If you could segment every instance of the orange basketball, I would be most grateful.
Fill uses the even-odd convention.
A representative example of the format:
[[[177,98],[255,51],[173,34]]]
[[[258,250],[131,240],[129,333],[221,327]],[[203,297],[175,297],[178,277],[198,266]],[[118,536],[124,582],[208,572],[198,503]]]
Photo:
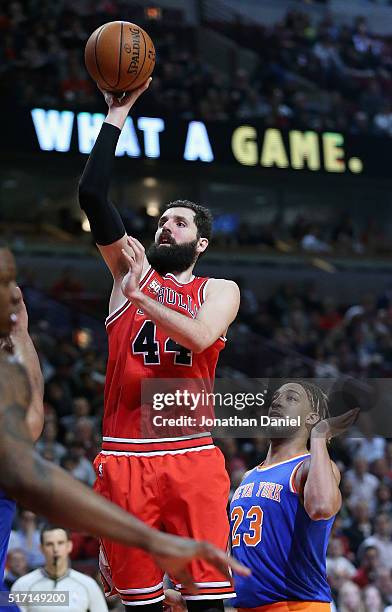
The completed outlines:
[[[85,61],[86,67],[91,77],[102,89],[117,93],[128,91],[138,88],[152,74],[155,64],[155,50],[153,42],[147,33],[137,25],[129,22],[121,21],[114,21],[102,25],[92,33],[87,42],[85,50]]]

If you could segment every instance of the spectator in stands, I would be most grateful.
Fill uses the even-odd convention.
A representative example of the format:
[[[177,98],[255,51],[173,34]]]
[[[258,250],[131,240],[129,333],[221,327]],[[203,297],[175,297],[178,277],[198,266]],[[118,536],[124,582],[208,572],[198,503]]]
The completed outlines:
[[[363,592],[363,596],[365,607],[365,612],[385,612],[385,607],[382,600],[381,594],[378,588],[372,585],[366,587]]]
[[[56,415],[60,418],[65,415],[70,415],[72,398],[71,391],[67,383],[53,377],[46,386],[45,393],[45,400],[54,408]]]
[[[365,459],[370,464],[372,464],[373,474],[378,475],[375,469],[375,462],[381,461],[384,456],[386,444],[385,439],[380,436],[375,436],[371,434],[372,424],[365,421],[365,415],[362,419],[362,430],[366,435],[357,441],[356,455],[361,458]],[[368,434],[365,430],[365,426],[369,430],[370,430]],[[380,463],[379,467],[382,472],[383,467]]]
[[[374,534],[364,540],[359,550],[359,554],[369,546],[373,546],[378,549],[380,556],[380,561],[382,565],[392,571],[392,520],[390,515],[383,513],[378,515],[375,519]]]
[[[378,576],[376,585],[379,589],[385,602],[392,608],[392,578],[391,571],[384,567],[380,567],[378,572]]]
[[[86,454],[92,461],[99,451],[100,440],[98,436],[93,423],[88,417],[80,417],[77,421],[74,430],[73,435],[71,439],[79,444],[81,448],[83,448]]]
[[[379,483],[378,479],[368,471],[368,462],[364,457],[356,456],[353,462],[353,468],[347,471],[346,477],[353,483],[353,492],[351,498],[352,503],[355,503],[360,500],[366,502],[373,511],[375,504],[375,493]]]
[[[375,546],[369,545],[363,549],[361,553],[361,560],[359,569],[351,579],[361,588],[376,582],[378,575],[378,571],[380,567],[380,556],[378,548]]]
[[[377,499],[376,514],[382,513],[392,515],[392,497],[391,486],[385,484],[381,484],[378,488],[376,493]]]
[[[331,331],[340,325],[342,320],[342,316],[338,309],[337,305],[334,299],[330,297],[328,297],[323,300],[321,307],[321,310],[318,322],[319,328],[324,331]]]
[[[385,452],[385,458],[387,466],[387,477],[392,480],[392,441],[388,440],[386,445]]]
[[[385,107],[387,97],[383,92],[390,80],[389,45],[387,39],[372,34],[363,18],[356,20],[352,26],[336,23],[329,15],[317,23],[306,13],[289,11],[283,21],[267,26],[255,23],[208,20],[206,16],[203,24],[233,38],[239,45],[253,49],[263,60],[253,76],[233,62],[233,69],[225,74],[199,58],[196,28],[168,19],[144,22],[138,6],[114,2],[102,3],[98,11],[92,2],[68,2],[49,11],[45,3],[38,9],[36,3],[11,2],[3,8],[1,52],[3,83],[18,104],[53,106],[69,103],[77,107],[98,104],[98,93],[83,67],[83,50],[89,34],[103,22],[121,19],[137,22],[150,33],[157,49],[157,64],[152,85],[145,100],[145,111],[155,116],[160,114],[187,119],[225,120],[235,116],[245,119],[259,118],[268,126],[306,129],[351,130],[355,133],[390,133],[389,108]],[[25,45],[20,44],[21,36],[27,41]]]
[[[89,566],[94,568],[94,574],[98,566],[99,548],[99,543],[98,539],[90,535],[77,532],[71,533],[72,547],[70,557],[73,562],[83,562],[78,564],[80,566],[89,564]]]
[[[235,438],[223,438],[219,440],[219,445],[225,457],[226,461],[226,468],[229,474],[237,470],[246,471],[246,465],[239,451],[238,442]]]
[[[371,466],[371,470],[373,474],[377,477],[380,483],[385,485],[389,488],[392,484],[391,476],[389,472],[388,465],[387,461],[385,457],[385,451],[383,457],[378,458],[372,462]],[[384,443],[386,441],[383,439]]]
[[[392,136],[392,106],[389,102],[383,106],[380,112],[375,115],[374,119],[374,123],[375,129],[377,134],[383,135]]]
[[[52,288],[51,292],[54,297],[63,301],[72,300],[79,298],[82,291],[82,286],[79,280],[76,278],[74,269],[70,266],[67,266],[63,271],[61,275],[55,283]]]
[[[6,563],[6,569],[4,579],[4,584],[9,590],[13,584],[17,579],[26,574],[29,570],[26,553],[23,549],[13,548],[8,553]]]
[[[68,75],[60,82],[60,90],[62,98],[65,104],[69,103],[75,106],[85,107],[94,102],[93,87],[93,83],[88,79],[84,69],[75,58],[74,60],[69,62]],[[79,293],[80,289],[75,281],[69,282],[73,279],[64,277],[63,282],[63,286],[58,286],[53,288],[54,295],[59,295],[60,291],[75,292]]]
[[[367,86],[362,93],[360,97],[361,107],[362,105],[363,110],[367,115],[374,116],[385,106],[385,96],[383,95],[381,86],[377,79],[369,79]]]
[[[62,466],[68,471],[77,479],[90,486],[94,485],[95,477],[95,473],[91,462],[86,457],[86,452],[82,443],[75,440],[75,441],[68,443],[68,452],[62,460]]]
[[[41,551],[40,544],[40,534],[37,522],[37,516],[31,511],[22,509],[19,514],[18,527],[16,530],[12,530],[9,542],[8,550],[19,549],[23,551],[27,558],[27,563],[30,568],[36,568],[44,562],[44,558]]]
[[[75,397],[72,402],[72,414],[64,416],[60,421],[61,425],[67,429],[65,430],[71,431],[75,429],[78,419],[82,417],[86,418],[91,422],[94,427],[95,423],[95,418],[91,416],[91,406],[89,400],[85,397]]]
[[[372,532],[372,528],[370,520],[370,516],[369,507],[366,501],[357,501],[357,503],[352,505],[352,513],[353,519],[351,525],[344,529],[344,534],[349,540],[351,551],[356,555],[359,548],[364,539],[370,536]]]
[[[320,234],[321,236],[320,228],[315,225],[311,225],[308,229],[302,239],[301,244],[302,250],[317,253],[325,253],[330,252],[331,248],[328,243],[321,239]]]
[[[51,419],[50,421],[46,421],[44,427],[42,435],[36,445],[37,450],[42,454],[45,451],[50,450],[53,454],[55,462],[59,463],[66,453],[65,447],[57,441],[58,434],[58,430],[57,423]]]
[[[361,597],[361,593],[359,588],[354,582],[346,581],[339,590],[338,599],[338,608],[339,612],[365,612]]]
[[[330,72],[339,72],[343,73],[345,71],[345,67],[339,54],[336,43],[331,36],[323,34],[315,44],[313,48],[313,52],[326,76],[327,80]]]
[[[327,575],[334,573],[344,574],[344,575],[347,580],[351,580],[357,572],[355,567],[346,557],[342,540],[338,538],[331,538],[328,546],[326,566],[327,568]]]

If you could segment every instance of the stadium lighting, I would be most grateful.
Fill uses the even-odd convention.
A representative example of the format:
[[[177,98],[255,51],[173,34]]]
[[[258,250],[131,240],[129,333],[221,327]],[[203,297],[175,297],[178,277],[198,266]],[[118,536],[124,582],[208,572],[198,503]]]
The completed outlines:
[[[155,217],[159,215],[159,203],[156,201],[154,200],[147,202],[147,206],[146,211],[148,216],[150,216]]]
[[[145,187],[150,187],[148,188],[156,187],[158,183],[157,179],[153,177],[147,177],[143,179],[143,183]]]
[[[82,221],[82,230],[85,232],[91,232],[90,224],[86,216]]]

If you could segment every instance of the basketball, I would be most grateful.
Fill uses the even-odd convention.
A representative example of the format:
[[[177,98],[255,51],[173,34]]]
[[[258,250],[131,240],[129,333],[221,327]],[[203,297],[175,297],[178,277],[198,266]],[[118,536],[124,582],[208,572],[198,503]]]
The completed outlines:
[[[85,64],[90,75],[100,88],[113,92],[123,92],[136,89],[149,78],[153,71],[155,64],[155,50],[153,42],[147,33],[137,25],[129,22],[121,21],[114,21],[104,24],[95,30],[88,39],[85,49]]]

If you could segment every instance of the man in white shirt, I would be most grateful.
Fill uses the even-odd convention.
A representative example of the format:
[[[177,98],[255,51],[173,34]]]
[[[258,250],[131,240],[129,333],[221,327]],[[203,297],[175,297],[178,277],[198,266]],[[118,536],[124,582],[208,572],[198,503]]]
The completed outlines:
[[[69,593],[69,603],[66,607],[68,612],[107,612],[108,609],[103,594],[98,585],[92,578],[70,568],[69,557],[72,550],[72,544],[66,529],[48,526],[41,531],[41,548],[46,561],[45,566],[27,574],[18,579],[12,586],[12,593],[25,592],[29,593],[55,591]],[[35,601],[33,605],[19,606],[22,612],[57,612],[65,607],[57,605],[40,605]]]
[[[347,577],[348,580],[352,579],[357,571],[355,567],[345,556],[342,540],[338,538],[332,538],[329,543],[326,562],[327,573],[328,577],[332,572],[336,571],[339,573],[344,573]]]
[[[353,487],[353,492],[350,498],[350,503],[355,504],[364,500],[368,505],[373,514],[375,507],[375,493],[380,483],[377,477],[368,472],[368,464],[367,460],[360,456],[356,456],[354,460],[352,469],[348,470],[346,474],[346,479],[352,483]]]

